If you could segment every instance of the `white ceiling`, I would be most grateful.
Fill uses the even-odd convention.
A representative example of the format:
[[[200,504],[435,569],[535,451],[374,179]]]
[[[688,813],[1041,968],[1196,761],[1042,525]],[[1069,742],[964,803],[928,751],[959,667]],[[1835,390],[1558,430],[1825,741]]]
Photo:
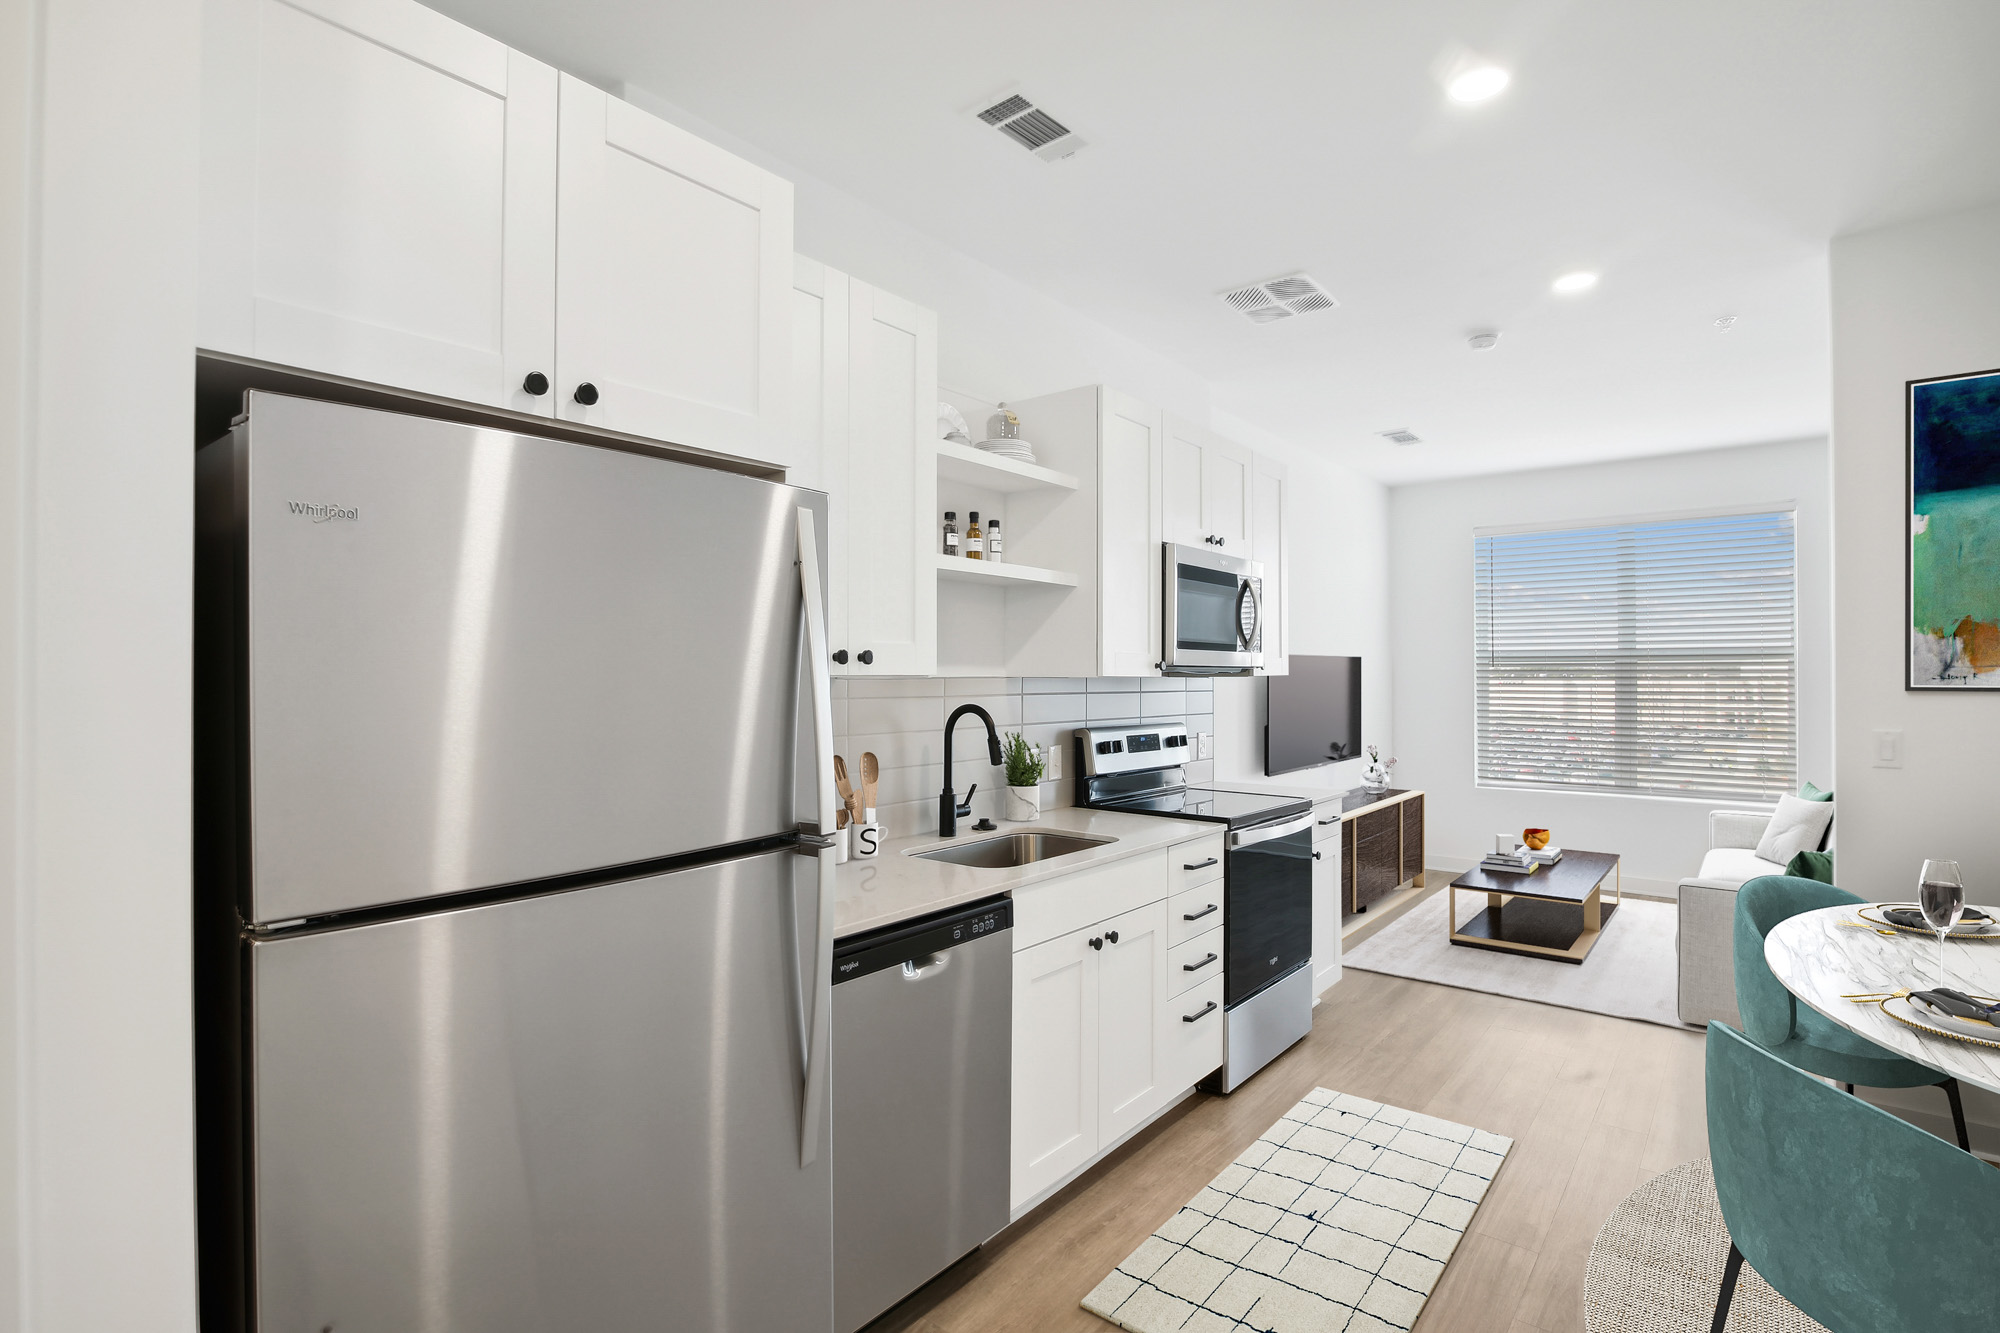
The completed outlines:
[[[2000,4],[1992,0],[1521,0],[1512,4],[1022,0],[1001,7],[939,0],[432,0],[438,7],[587,78],[640,85],[1179,361],[1214,385],[1216,407],[1392,483],[1823,433],[1830,412],[1826,243],[1831,236],[2000,198]],[[1091,141],[1075,159],[1048,166],[966,116],[983,97],[1015,84]],[[1219,303],[1221,289],[1300,269],[1317,276],[1343,303],[1333,311],[1257,327]],[[1468,51],[1512,69],[1513,87],[1483,108],[1448,105],[1436,70]],[[1595,292],[1561,299],[1548,283],[1576,267],[1602,270]],[[1466,336],[1487,327],[1504,335],[1491,352],[1468,351]],[[1408,426],[1427,443],[1399,449],[1375,433]]]

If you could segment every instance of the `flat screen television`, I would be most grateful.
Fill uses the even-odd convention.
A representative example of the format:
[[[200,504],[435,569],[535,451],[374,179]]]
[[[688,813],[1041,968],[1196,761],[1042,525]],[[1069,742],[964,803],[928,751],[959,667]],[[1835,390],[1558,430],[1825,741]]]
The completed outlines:
[[[1289,657],[1289,674],[1266,676],[1265,775],[1274,776],[1361,756],[1362,661],[1355,656],[1310,656],[1294,654]]]

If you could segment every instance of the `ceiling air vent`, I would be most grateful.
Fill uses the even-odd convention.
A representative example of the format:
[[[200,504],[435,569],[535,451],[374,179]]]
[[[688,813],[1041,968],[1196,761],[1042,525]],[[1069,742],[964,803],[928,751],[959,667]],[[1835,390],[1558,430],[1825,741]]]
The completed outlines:
[[[1422,442],[1421,438],[1406,428],[1397,428],[1378,432],[1378,436],[1398,445],[1411,445]]]
[[[1054,162],[1068,158],[1087,145],[1085,140],[1064,123],[1017,92],[1010,92],[983,105],[973,113],[980,122],[998,130],[1045,161]]]
[[[1302,272],[1223,292],[1222,300],[1255,323],[1268,324],[1294,316],[1335,308],[1339,303],[1315,280]]]

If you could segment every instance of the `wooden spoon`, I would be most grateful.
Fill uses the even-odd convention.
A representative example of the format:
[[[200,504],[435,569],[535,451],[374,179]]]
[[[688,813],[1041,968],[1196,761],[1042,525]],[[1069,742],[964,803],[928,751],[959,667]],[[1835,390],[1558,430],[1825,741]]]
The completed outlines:
[[[833,762],[837,788],[842,804],[837,816],[838,826],[845,827],[848,821],[849,810],[854,806],[854,794],[843,755],[836,755]]]
[[[879,777],[879,763],[877,757],[871,752],[865,752],[861,757],[862,796],[860,807],[866,819],[866,812],[876,809],[876,796]]]

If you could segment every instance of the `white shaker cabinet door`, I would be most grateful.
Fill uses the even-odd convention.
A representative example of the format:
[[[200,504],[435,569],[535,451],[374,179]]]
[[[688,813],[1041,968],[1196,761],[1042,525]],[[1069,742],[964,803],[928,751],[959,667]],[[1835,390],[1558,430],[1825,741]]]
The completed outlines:
[[[1341,979],[1342,958],[1340,882],[1342,841],[1339,830],[1337,802],[1316,807],[1311,877],[1313,994],[1317,996]]]
[[[1091,932],[1104,938],[1099,964],[1098,1037],[1099,1129],[1101,1143],[1111,1144],[1143,1123],[1162,1105],[1169,1088],[1158,1043],[1167,994],[1167,921],[1165,901],[1158,901],[1105,922]]]
[[[1099,586],[1100,675],[1127,677],[1157,674],[1161,654],[1162,562],[1158,523],[1162,472],[1161,415],[1156,409],[1107,388],[1102,394],[1098,476],[1100,515]]]
[[[1202,545],[1210,534],[1203,515],[1203,466],[1208,440],[1207,431],[1167,414],[1163,420],[1161,515],[1160,520],[1161,540],[1184,545]]]
[[[1287,527],[1287,477],[1282,467],[1259,457],[1256,461],[1253,479],[1254,527],[1251,548],[1263,571],[1261,618],[1263,630],[1262,640],[1266,674],[1287,674],[1289,649]]]
[[[848,542],[847,486],[849,411],[849,277],[800,255],[793,262],[790,411],[793,464],[787,478],[791,483],[824,491],[828,497],[826,590],[828,599],[827,630],[830,652],[842,651],[848,640]],[[851,653],[841,652],[846,661],[830,664],[833,675],[848,675]]]
[[[1252,559],[1254,486],[1253,481],[1254,457],[1248,450],[1211,436],[1203,452],[1202,467],[1202,502],[1204,525],[1218,547],[1226,553]]]
[[[560,77],[556,407],[561,417],[627,433],[784,464],[790,423],[785,409],[794,276],[791,184],[566,74]]]
[[[1094,926],[1041,943],[1014,955],[1013,1000],[1011,1203],[1016,1208],[1067,1177],[1095,1155],[1099,1142],[1099,1078],[1098,1063],[1099,951],[1088,942],[1103,933]]]
[[[524,388],[530,374],[554,375],[557,72],[408,0],[208,0],[204,22],[202,224],[197,342],[200,347],[431,394],[546,415],[554,398]]]
[[[833,646],[851,653],[845,670],[854,675],[931,676],[937,659],[937,594],[932,542],[936,489],[934,434],[937,393],[935,313],[856,281],[849,283],[847,462],[844,477],[826,476],[828,487],[845,486],[846,636]]]

